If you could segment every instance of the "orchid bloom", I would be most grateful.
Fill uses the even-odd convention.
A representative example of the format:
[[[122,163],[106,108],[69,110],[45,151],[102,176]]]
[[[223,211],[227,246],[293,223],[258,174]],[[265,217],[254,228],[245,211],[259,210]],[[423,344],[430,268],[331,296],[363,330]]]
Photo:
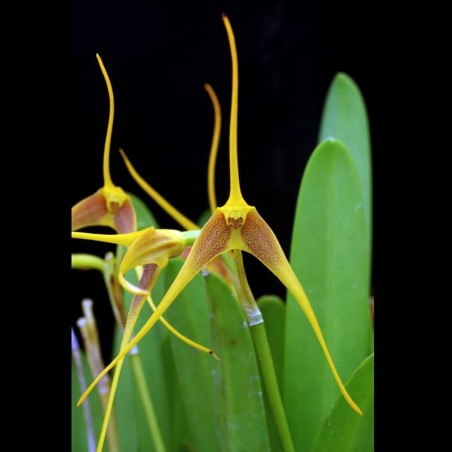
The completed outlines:
[[[149,227],[142,231],[125,234],[95,234],[80,232],[73,232],[73,238],[88,239],[127,246],[128,250],[120,264],[118,278],[120,283],[126,290],[135,293],[130,306],[120,346],[120,351],[125,349],[133,333],[133,329],[147,296],[153,310],[157,309],[150,298],[150,292],[156,281],[160,272],[167,264],[170,258],[178,256],[187,245],[191,244],[197,233],[196,231],[181,232],[176,230],[166,230]],[[105,438],[123,362],[123,359],[118,364],[111,384],[111,388],[98,444],[98,450],[101,450]],[[161,317],[160,318],[170,332],[189,345],[201,351],[208,353],[218,360],[216,354],[210,349],[198,344],[183,336]],[[143,266],[143,271],[139,272],[139,285],[137,288],[125,279],[125,273],[139,266]],[[129,349],[127,353],[134,350]]]
[[[111,179],[109,168],[109,160],[114,113],[114,99],[111,83],[100,56],[96,54],[97,59],[106,82],[109,96],[110,109],[104,150],[103,167],[104,185],[98,191],[82,200],[72,207],[72,230],[77,230],[89,226],[107,226],[113,228],[116,232],[123,233],[131,232],[136,230],[136,218],[135,211],[130,198],[121,187],[114,185]]]
[[[230,193],[227,202],[221,207],[217,207],[210,218],[200,231],[181,269],[154,312],[134,338],[98,376],[78,401],[79,406],[89,393],[105,374],[123,359],[126,354],[131,350],[156,323],[183,289],[201,269],[218,256],[229,251],[244,251],[250,253],[260,261],[282,282],[295,298],[311,325],[323,351],[332,373],[344,398],[357,413],[362,414],[360,409],[349,395],[337,371],[325,341],[319,324],[305,291],[291,267],[273,231],[259,214],[254,206],[249,205],[244,199],[240,190],[237,149],[238,84],[238,61],[234,35],[228,18],[223,14],[223,19],[230,45],[232,61],[232,96],[230,120],[229,148],[230,170]],[[255,323],[262,322],[262,318],[257,318]],[[138,294],[144,293],[140,287]]]
[[[157,230],[152,227],[136,232],[136,215],[130,198],[122,189],[112,183],[109,170],[109,157],[114,110],[113,93],[109,78],[99,55],[96,55],[107,84],[110,101],[110,112],[104,154],[104,186],[95,193],[76,204],[72,209],[72,237],[109,243],[126,246],[128,250],[120,264],[118,279],[123,288],[135,294],[125,321],[120,315],[114,316],[123,330],[120,352],[126,347],[132,336],[137,319],[146,299],[152,309],[156,309],[151,297],[150,292],[162,268],[166,266],[170,258],[181,255],[185,248],[191,245],[198,232],[194,231],[183,232],[170,230]],[[112,411],[114,399],[121,371],[123,360],[118,365],[112,381],[108,399],[106,403],[103,423],[98,445],[98,450],[102,449]],[[74,268],[90,268],[104,271],[104,261],[89,255],[73,255],[72,264]],[[185,337],[160,316],[159,319],[170,332],[188,345],[219,359],[213,351]],[[109,226],[119,234],[102,234],[78,232],[77,229],[96,225]],[[132,269],[136,270],[139,281],[138,288],[126,280],[125,274]],[[129,353],[137,354],[137,349],[132,348]],[[117,306],[113,303],[114,311]],[[192,229],[198,229],[196,225]]]
[[[186,230],[198,230],[201,228],[177,209],[169,202],[142,177],[131,163],[124,150],[120,148],[120,153],[130,174],[135,181],[162,209]],[[210,84],[205,83],[204,87],[211,100],[214,112],[214,127],[208,165],[208,191],[209,205],[212,212],[216,209],[215,182],[215,169],[221,126],[221,110],[219,102],[214,90]],[[231,270],[222,259],[217,258],[206,264],[206,270],[216,272],[229,284],[233,287],[233,275],[231,275]],[[186,247],[184,251],[181,253],[181,257],[186,257],[191,247]]]
[[[167,263],[169,258],[180,255],[186,246],[193,241],[193,234],[167,230],[156,230],[152,228],[136,232],[136,215],[130,198],[121,187],[114,185],[111,180],[109,166],[109,158],[114,112],[114,100],[112,86],[107,72],[99,55],[95,54],[98,61],[106,82],[110,101],[110,109],[104,153],[103,165],[104,177],[104,186],[95,193],[76,204],[72,209],[72,224],[73,238],[81,238],[122,245],[130,247],[126,257],[121,263],[119,270],[119,282],[128,291],[137,294],[141,291],[127,281],[124,276],[126,272],[139,266],[148,264],[157,266],[153,278],[144,283],[140,281],[142,285],[148,287],[147,296],[150,289],[155,282],[160,271]],[[93,256],[83,256],[82,260],[80,255],[73,257],[72,262],[73,268],[87,268],[85,263],[89,262],[88,268],[103,270],[102,260]],[[111,226],[119,235],[95,234],[75,231],[84,227],[95,225]],[[182,335],[161,317],[162,322],[170,332],[187,344],[216,356],[211,350],[196,343]],[[130,320],[130,315],[125,326],[118,315],[116,316],[119,324],[131,332],[131,327],[126,326]],[[156,309],[152,299],[148,296],[148,302],[151,308]],[[140,278],[145,278],[137,268]],[[145,254],[144,259],[138,258]],[[139,301],[145,301],[142,296]],[[198,229],[196,225],[191,229]],[[141,295],[145,294],[143,289]]]

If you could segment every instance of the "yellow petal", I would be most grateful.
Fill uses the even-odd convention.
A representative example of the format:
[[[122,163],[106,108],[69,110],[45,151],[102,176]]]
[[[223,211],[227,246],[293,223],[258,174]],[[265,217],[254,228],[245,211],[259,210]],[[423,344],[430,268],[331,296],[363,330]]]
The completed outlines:
[[[104,186],[105,190],[108,192],[109,190],[114,192],[115,188],[116,188],[111,179],[109,167],[109,161],[111,142],[112,131],[114,115],[114,100],[113,91],[110,79],[99,54],[96,54],[96,56],[106,83],[109,97],[109,116],[107,128],[106,138],[104,148],[103,166]]]
[[[100,56],[96,54],[99,64],[107,85],[110,103],[110,110],[104,149],[103,166],[104,186],[95,193],[83,199],[72,208],[72,230],[76,230],[90,226],[107,226],[112,228],[119,233],[126,233],[136,231],[136,217],[135,210],[129,196],[124,191],[122,188],[114,185],[111,179],[109,167],[109,160],[114,111],[114,101],[111,83]]]
[[[154,312],[134,338],[112,361],[98,376],[91,384],[85,393],[79,400],[77,405],[81,404],[88,394],[102,378],[105,375],[134,347],[155,324],[172,304],[175,299],[184,288],[203,267],[220,254],[230,250],[231,233],[231,229],[227,224],[223,213],[217,209],[209,220],[201,230],[199,235],[195,241],[189,255],[185,261],[178,274]]]
[[[229,41],[232,61],[232,90],[231,103],[230,126],[229,140],[230,180],[230,194],[226,205],[246,205],[240,189],[238,161],[237,140],[238,104],[238,60],[235,39],[229,20],[226,15],[223,15],[223,21],[226,28]]]
[[[252,254],[276,275],[292,294],[305,314],[314,331],[323,351],[332,373],[337,383],[342,394],[351,407],[358,413],[362,414],[361,410],[351,398],[341,380],[330,354],[322,333],[321,329],[310,302],[301,284],[292,269],[274,233],[256,210],[248,213],[247,218],[241,229],[241,236],[243,241],[243,245],[242,249]]]
[[[106,435],[111,413],[113,408],[113,404],[122,367],[124,360],[121,360],[117,366],[112,380],[107,404],[104,415],[101,432],[98,441],[97,450],[102,450]],[[124,349],[132,336],[133,330],[145,300],[142,296],[134,296],[129,310],[120,346],[120,351]],[[158,268],[155,264],[145,265],[139,285],[140,287],[145,293],[150,290],[156,279],[158,274]],[[85,392],[85,398],[90,392]]]
[[[137,294],[146,295],[146,291],[133,285],[126,280],[124,276],[128,271],[139,266],[150,264],[156,264],[160,268],[164,268],[167,264],[169,259],[180,255],[183,250],[185,245],[185,241],[182,235],[179,231],[167,230],[156,230],[153,228],[146,228],[130,246],[123,258],[120,265],[118,278],[122,286],[130,292]]]
[[[126,246],[128,247],[132,245],[133,242],[143,234],[143,231],[139,231],[131,233],[121,234],[102,234],[73,231],[71,234],[72,238],[90,240]],[[152,226],[148,229],[154,229]]]
[[[140,186],[157,204],[183,227],[188,230],[199,229],[199,227],[180,212],[173,206],[142,178],[133,166],[123,150],[124,149],[120,149],[121,156],[123,157],[124,161],[129,172],[133,178]]]
[[[204,87],[209,95],[214,109],[214,129],[211,147],[209,155],[208,174],[208,194],[210,210],[213,213],[217,206],[215,191],[215,170],[218,147],[221,129],[221,110],[219,102],[214,90],[207,82]]]
[[[106,199],[101,193],[97,192],[80,201],[72,207],[71,216],[71,230],[74,231],[85,227],[101,225],[110,226],[112,225],[112,219],[106,205]]]

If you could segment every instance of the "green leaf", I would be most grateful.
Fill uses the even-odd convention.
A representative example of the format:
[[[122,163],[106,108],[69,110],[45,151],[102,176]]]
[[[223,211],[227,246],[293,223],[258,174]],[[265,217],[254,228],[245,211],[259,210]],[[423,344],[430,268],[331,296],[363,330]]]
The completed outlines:
[[[187,448],[190,450],[192,442],[187,416],[177,371],[175,365],[175,359],[173,355],[173,350],[172,341],[176,340],[166,327],[160,324],[157,329],[160,339],[160,352],[165,378],[169,419],[165,419],[171,431],[167,452],[174,451],[184,452]],[[167,268],[164,268],[153,289],[153,297],[156,304],[161,300],[172,283],[172,278],[163,276],[167,273]],[[164,317],[168,320],[168,313],[171,317],[171,312],[167,312]],[[187,331],[179,331],[187,336]],[[178,264],[172,264],[170,260],[169,266]],[[186,347],[185,344],[180,344]]]
[[[205,209],[201,214],[197,222],[198,226],[201,227],[209,220],[212,215],[212,211],[211,213],[210,209]]]
[[[334,78],[329,88],[324,106],[319,137],[319,143],[328,138],[333,138],[342,142],[350,152],[356,165],[363,195],[363,205],[369,242],[372,236],[372,189],[371,166],[371,147],[367,113],[365,104],[362,95],[358,86],[347,74],[339,72]]]
[[[324,422],[322,428],[313,448],[312,452],[369,452],[373,451],[374,425],[374,355],[372,354],[365,359],[355,371],[348,382],[346,386],[348,390],[354,399],[360,406],[363,412],[363,416],[359,416],[352,412],[343,398],[339,397]]]
[[[257,301],[258,306],[263,316],[265,323],[265,327],[272,354],[275,369],[278,380],[280,391],[282,391],[283,373],[284,343],[285,320],[286,310],[285,302],[279,297],[274,295],[265,295],[260,297]]]
[[[298,198],[291,247],[290,261],[309,298],[322,330],[328,347],[341,379],[345,382],[357,366],[369,353],[369,339],[372,334],[368,290],[370,268],[362,197],[357,170],[349,151],[338,141],[330,139],[323,142],[315,149],[305,170]],[[309,450],[328,411],[338,395],[339,391],[320,346],[309,323],[292,296],[288,293],[285,332],[284,383],[284,401],[296,450]]]
[[[185,440],[192,443],[194,450],[218,450],[217,430],[214,417],[214,411],[212,375],[213,357],[189,346],[174,336],[169,336],[174,362],[174,367],[191,436]],[[179,331],[192,340],[207,347],[211,347],[209,314],[202,276],[198,274],[185,288],[165,314],[165,318]],[[172,283],[182,266],[183,260],[179,258],[171,260],[160,277],[164,279],[166,288]]]
[[[280,297],[273,295],[265,295],[258,298],[256,301],[264,319],[265,328],[271,352],[279,387],[280,394],[282,395],[283,373],[285,314],[286,315],[285,303]],[[277,451],[284,450],[281,441],[273,415],[267,393],[268,392],[264,391],[264,399],[267,416],[267,422],[272,451]]]
[[[133,206],[134,206],[137,218],[137,230],[141,230],[151,226],[158,228],[159,226],[154,216],[146,204],[137,196],[133,194],[129,193],[128,194],[131,198]]]
[[[137,393],[130,365],[130,357],[127,356],[122,367],[113,407],[117,425],[121,450],[125,449],[138,450],[139,446],[139,436],[138,432],[144,430],[146,425],[143,411],[137,400]],[[122,333],[116,326],[114,336],[114,344],[113,348],[115,355],[118,353],[122,335]],[[148,442],[151,443],[150,438],[148,433]]]
[[[155,450],[148,424],[132,372],[130,360],[139,358],[144,372],[147,377],[147,383],[157,420],[164,442],[168,445],[172,439],[171,422],[171,414],[169,408],[169,398],[168,394],[170,390],[167,385],[167,374],[165,370],[163,350],[163,342],[167,332],[166,328],[159,322],[143,338],[138,345],[139,354],[133,358],[128,356],[124,362],[115,400],[115,408],[117,415],[121,446],[125,450],[133,449],[133,445],[138,441],[139,447],[151,451]],[[142,309],[134,329],[135,332],[139,331],[151,314],[152,310],[147,303]],[[114,352],[118,353],[122,334],[116,329]],[[128,311],[133,295],[124,291],[126,311]],[[152,294],[153,298],[162,291],[161,284],[158,279]],[[127,279],[138,286],[138,281],[134,272],[127,273]]]
[[[271,451],[270,446],[262,388],[257,359],[248,325],[241,307],[229,285],[218,275],[211,273],[205,279],[206,289],[209,301],[211,316],[214,349],[220,358],[220,362],[213,362],[213,380],[215,391],[216,413],[212,413],[218,433],[221,447],[214,450],[223,451],[239,451],[254,452]]]

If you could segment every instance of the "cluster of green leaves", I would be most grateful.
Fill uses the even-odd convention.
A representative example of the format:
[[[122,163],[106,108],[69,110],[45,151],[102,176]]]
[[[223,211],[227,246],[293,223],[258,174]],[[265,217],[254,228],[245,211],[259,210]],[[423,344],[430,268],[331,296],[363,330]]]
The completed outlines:
[[[290,254],[290,262],[308,294],[339,373],[346,383],[347,390],[362,410],[363,417],[354,412],[340,394],[318,342],[301,310],[290,294],[283,300],[275,296],[264,296],[256,301],[263,314],[278,381],[295,451],[328,452],[373,451],[374,389],[373,325],[369,306],[371,265],[372,223],[370,143],[366,109],[359,89],[347,75],[339,73],[333,80],[325,103],[318,145],[312,154],[303,175],[297,202]],[[195,276],[164,316],[172,325],[196,342],[210,346],[219,357],[220,361],[189,347],[158,324],[140,341],[138,347],[162,438],[166,451],[212,451],[255,452],[283,450],[269,406],[248,324],[233,290],[219,275],[212,273]],[[124,363],[115,401],[115,414],[121,449],[125,451],[145,450],[156,451],[136,387],[128,356]],[[75,367],[73,367],[72,434],[73,452],[88,450],[83,410],[75,406],[80,393]],[[161,299],[180,269],[183,261],[177,257],[163,270],[153,290],[154,299]],[[138,219],[138,229],[157,224],[152,214],[141,200],[132,196]],[[100,430],[103,414],[99,401],[94,394],[89,399],[96,435]],[[151,312],[146,304],[135,328],[140,329]],[[113,354],[118,354],[122,332],[118,329],[115,334]],[[82,355],[86,372],[86,380],[90,381],[86,358]],[[126,310],[130,304],[132,296],[125,292]],[[131,271],[127,277],[132,281],[135,276]]]

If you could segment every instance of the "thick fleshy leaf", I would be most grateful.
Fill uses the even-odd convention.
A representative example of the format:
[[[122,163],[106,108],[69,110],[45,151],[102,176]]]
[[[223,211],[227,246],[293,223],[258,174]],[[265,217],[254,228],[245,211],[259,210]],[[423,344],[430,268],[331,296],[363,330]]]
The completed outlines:
[[[178,381],[185,414],[190,431],[190,437],[185,439],[184,443],[191,443],[194,450],[218,450],[218,441],[213,409],[214,404],[213,399],[212,368],[215,361],[213,357],[189,346],[172,335],[169,339],[174,360],[174,366]],[[165,314],[165,318],[179,331],[191,339],[207,346],[211,345],[209,316],[206,296],[202,277],[199,273],[189,283]],[[183,260],[179,258],[171,260],[160,276],[165,286],[169,286],[180,270]]]
[[[362,94],[358,86],[347,74],[340,72],[334,78],[329,88],[323,109],[321,125],[319,136],[319,143],[328,138],[333,138],[342,142],[348,149],[356,165],[360,181],[363,197],[363,206],[369,240],[372,236],[372,204],[371,147],[367,113]]]
[[[220,362],[213,362],[212,374],[213,378],[215,403],[215,421],[220,447],[216,450],[258,452],[271,450],[267,426],[266,415],[263,397],[263,386],[261,382],[257,359],[248,325],[243,312],[232,290],[224,280],[212,272],[205,279],[206,290],[209,301],[212,331],[213,348],[220,358]]]
[[[362,197],[359,179],[355,164],[349,152],[341,142],[331,139],[323,142],[316,148],[308,163],[303,178],[298,198],[291,246],[290,261],[312,304],[338,372],[345,382],[354,370],[369,353],[370,336],[372,335],[369,305],[369,256]],[[292,296],[288,293],[285,333],[284,382],[284,402],[296,450],[309,450],[327,413],[337,397],[339,390],[311,327]]]
[[[366,358],[354,372],[346,386],[356,401],[361,407],[363,411],[363,417],[356,416],[349,410],[347,405],[343,399],[339,397],[336,401],[331,411],[327,416],[324,422],[320,433],[315,442],[312,452],[372,452],[374,448],[374,355],[372,354]]]

